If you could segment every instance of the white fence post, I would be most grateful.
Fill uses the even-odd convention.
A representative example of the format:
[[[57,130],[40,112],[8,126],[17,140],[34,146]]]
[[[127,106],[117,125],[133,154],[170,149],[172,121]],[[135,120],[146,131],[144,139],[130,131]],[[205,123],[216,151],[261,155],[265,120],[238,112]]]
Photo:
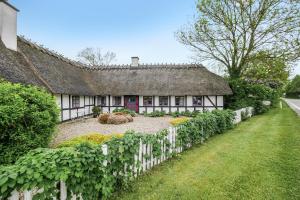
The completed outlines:
[[[24,190],[24,200],[32,200],[32,191],[30,190],[31,191],[26,190],[25,192]]]
[[[143,172],[145,172],[147,167],[146,163],[147,165],[145,156],[146,154],[146,144],[142,144],[143,148],[142,147],[143,152],[142,150],[143,154],[142,152],[143,156]]]
[[[67,198],[67,188],[65,183],[66,182],[60,181],[60,200],[66,200]]]
[[[8,200],[19,200],[19,192],[15,190],[11,193],[11,197],[8,198]],[[1,199],[1,198],[0,197],[0,199]]]

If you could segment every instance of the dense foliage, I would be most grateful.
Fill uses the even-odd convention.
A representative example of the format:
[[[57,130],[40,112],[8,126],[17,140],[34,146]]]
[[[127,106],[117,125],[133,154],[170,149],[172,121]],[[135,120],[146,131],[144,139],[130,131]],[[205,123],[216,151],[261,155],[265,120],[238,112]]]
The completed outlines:
[[[6,82],[2,82],[0,85],[0,159],[0,164],[7,164],[15,162],[18,158],[26,153],[30,150],[40,147],[47,147],[52,135],[54,132],[56,124],[58,121],[58,109],[54,97],[49,94],[45,91],[36,87],[30,86],[25,86],[18,84],[14,84]]]
[[[233,127],[233,112],[228,110],[217,110],[217,111],[200,114],[196,117],[178,126],[177,135],[177,143],[175,147],[171,145],[167,137],[168,131],[164,130],[156,134],[140,134],[132,132],[128,132],[121,138],[114,137],[105,143],[107,145],[108,155],[104,153],[103,146],[84,143],[74,147],[51,149],[40,149],[34,150],[17,161],[15,165],[1,168],[0,171],[0,189],[3,198],[7,198],[14,189],[21,190],[36,188],[44,188],[43,192],[33,197],[36,199],[49,199],[49,197],[58,197],[58,192],[57,185],[58,181],[64,181],[68,189],[68,199],[72,194],[80,194],[85,199],[97,199],[109,197],[115,190],[128,185],[129,181],[133,178],[136,168],[139,174],[141,168],[140,163],[135,161],[134,157],[138,154],[140,142],[152,145],[152,151],[145,159],[149,159],[151,154],[155,157],[160,157],[162,154],[162,143],[164,143],[166,148],[167,156],[171,155],[169,149],[181,146],[185,149],[193,144],[202,142],[212,135],[223,132],[228,129]]]
[[[155,111],[148,113],[145,111],[143,113],[144,116],[149,117],[162,117],[166,115],[166,112],[164,111]]]
[[[190,112],[192,111],[186,110],[188,111],[181,111],[183,112],[176,111],[171,113],[171,116],[174,117],[178,117],[182,116],[189,117],[195,117],[201,112],[197,110]]]
[[[92,108],[93,116],[94,118],[98,117],[101,113],[101,108],[97,106],[95,106]]]
[[[276,106],[279,100],[280,95],[280,91],[277,90],[261,84],[250,83],[244,80],[238,79],[234,79],[236,80],[230,80],[229,83],[231,88],[233,92],[233,95],[229,96],[227,96],[225,100],[226,104],[225,106],[228,108],[233,109],[239,109],[245,107],[251,106],[255,108],[255,113],[258,114],[262,113],[266,111],[272,106]],[[270,101],[271,105],[264,105],[264,101]]]
[[[113,113],[122,113],[132,115],[130,116],[134,117],[136,116],[136,112],[132,110],[124,108],[117,108],[113,110]]]
[[[101,144],[113,138],[114,137],[123,137],[123,134],[106,134],[94,133],[90,133],[88,134],[76,137],[73,138],[62,142],[55,146],[59,148],[64,147],[73,147],[82,143],[99,144]]]
[[[190,145],[197,143],[201,143],[213,135],[222,133],[226,130],[230,129],[233,127],[233,123],[234,115],[232,111],[228,110],[217,110],[210,112],[206,112],[202,114],[200,114],[196,117],[180,125],[180,127],[178,130],[178,140],[184,148],[188,147]]]
[[[293,79],[288,85],[286,91],[286,96],[289,97],[296,98],[300,98],[300,75],[296,75]]]
[[[284,87],[288,81],[291,69],[290,64],[286,63],[284,59],[274,57],[266,52],[258,52],[258,53],[252,56],[251,57],[250,61],[247,65],[247,69],[243,71],[242,76],[243,78],[252,82],[257,83],[263,84],[269,86],[269,87],[279,89]]]

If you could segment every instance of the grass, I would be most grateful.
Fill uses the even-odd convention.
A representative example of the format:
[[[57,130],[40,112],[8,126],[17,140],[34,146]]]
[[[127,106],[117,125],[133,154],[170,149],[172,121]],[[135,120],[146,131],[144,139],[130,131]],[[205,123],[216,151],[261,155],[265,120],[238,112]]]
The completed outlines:
[[[227,199],[300,199],[300,118],[290,109],[285,104],[282,110],[278,109],[272,110],[265,115],[257,116],[239,125],[234,129],[224,134],[213,137],[203,145],[196,146],[178,157],[167,162],[153,169],[151,172],[140,177],[133,183],[127,191],[120,191],[113,196],[113,199]]]

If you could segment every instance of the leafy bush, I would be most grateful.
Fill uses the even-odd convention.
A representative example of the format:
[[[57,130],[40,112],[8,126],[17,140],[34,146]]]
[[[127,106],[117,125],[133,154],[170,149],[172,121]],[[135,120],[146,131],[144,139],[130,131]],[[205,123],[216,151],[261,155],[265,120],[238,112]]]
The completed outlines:
[[[193,144],[202,142],[211,136],[217,133],[219,134],[224,132],[224,131],[232,128],[233,126],[234,114],[231,110],[215,110],[212,112],[207,112],[200,114],[188,121],[182,124],[180,124],[177,133],[177,137],[181,143],[182,146],[186,147]]]
[[[124,108],[117,108],[113,110],[113,113],[123,113],[131,115],[133,117],[137,116],[136,115],[136,112],[135,111]]]
[[[26,153],[30,150],[40,147],[47,147],[53,135],[58,119],[59,111],[57,107],[56,102],[53,96],[42,89],[31,86],[25,86],[18,84],[14,84],[6,82],[2,82],[0,85],[0,159],[0,164],[7,164],[15,162],[18,158]]]
[[[196,110],[191,112],[192,111],[186,110],[188,111],[181,111],[183,112],[176,111],[171,113],[171,116],[175,118],[182,116],[189,117],[195,117],[200,113],[202,112]]]
[[[84,143],[97,144],[101,144],[113,138],[113,137],[117,137],[118,138],[123,137],[123,134],[105,134],[95,133],[91,133],[89,134],[80,136],[73,138],[69,140],[64,141],[57,145],[58,148],[67,147],[73,147],[79,144]]]
[[[180,117],[178,118],[177,118],[170,120],[170,124],[172,124],[174,126],[181,124],[188,121],[189,120],[191,119],[187,117]]]
[[[144,116],[151,117],[162,117],[166,115],[166,112],[164,111],[155,111],[150,113],[144,112],[144,114],[143,112]]]
[[[270,107],[270,106],[263,105],[262,101],[271,101],[271,107],[272,107],[277,106],[281,92],[281,91],[274,89],[271,88],[261,84],[249,83],[248,82],[244,80],[237,79],[235,80],[230,80],[229,83],[231,88],[233,92],[233,95],[229,96],[226,97],[225,102],[225,107],[227,108],[236,110],[241,108],[250,106],[254,107],[255,111],[256,114],[260,114],[266,112]]]
[[[286,96],[290,98],[300,98],[300,75],[296,75],[291,82],[287,85],[286,92]]]
[[[101,108],[97,106],[94,106],[92,109],[94,119],[95,118],[99,116],[101,112]]]

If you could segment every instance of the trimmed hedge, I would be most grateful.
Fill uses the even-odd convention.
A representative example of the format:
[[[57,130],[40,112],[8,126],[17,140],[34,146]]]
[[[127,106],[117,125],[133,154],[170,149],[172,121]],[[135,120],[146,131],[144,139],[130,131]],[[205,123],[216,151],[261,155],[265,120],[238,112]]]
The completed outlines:
[[[0,159],[0,164],[8,164],[13,163],[21,156],[25,154],[30,150],[40,147],[47,147],[53,135],[58,119],[59,111],[56,104],[55,98],[44,90],[33,86],[24,86],[20,84],[14,84],[6,82],[1,82],[0,85]]]
[[[169,152],[171,146],[169,140],[164,137],[168,135],[168,130],[164,130],[156,134],[140,134],[133,132],[128,132],[121,138],[114,137],[105,143],[108,148],[108,155],[104,156],[102,150],[102,146],[83,143],[75,147],[52,149],[38,149],[32,151],[17,161],[15,165],[1,168],[0,171],[0,189],[2,198],[7,198],[14,189],[21,190],[28,190],[34,188],[44,188],[43,193],[36,195],[35,199],[49,199],[49,197],[58,197],[58,191],[56,183],[59,181],[64,181],[68,189],[68,198],[71,193],[76,194],[81,194],[83,199],[89,200],[107,198],[115,191],[123,187],[128,186],[129,181],[133,179],[133,169],[127,166],[132,166],[139,167],[141,163],[135,162],[134,157],[138,154],[140,141],[152,145],[152,153],[154,157],[158,157],[162,155],[162,145],[161,141],[163,140],[166,146],[166,152]],[[219,134],[233,127],[234,112],[227,110],[216,110],[216,111],[199,114],[194,118],[178,126],[177,131],[177,142],[176,146],[182,146],[184,149],[193,144],[201,143],[214,134]],[[105,164],[107,160],[107,167]]]

